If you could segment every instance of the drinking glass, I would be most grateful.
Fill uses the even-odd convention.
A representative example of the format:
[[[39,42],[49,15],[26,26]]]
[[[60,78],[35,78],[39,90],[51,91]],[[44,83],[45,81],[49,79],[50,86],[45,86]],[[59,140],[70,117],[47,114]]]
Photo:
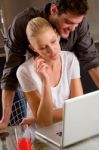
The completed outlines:
[[[30,134],[28,129],[28,125],[21,125],[23,126],[19,126],[15,127],[15,132],[17,143],[18,150],[32,150],[31,142],[30,138]]]

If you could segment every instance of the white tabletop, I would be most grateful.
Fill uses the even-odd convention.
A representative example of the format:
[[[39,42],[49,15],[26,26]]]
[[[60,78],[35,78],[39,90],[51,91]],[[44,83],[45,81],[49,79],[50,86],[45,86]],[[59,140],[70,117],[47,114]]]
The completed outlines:
[[[66,148],[63,149],[66,150],[99,150],[99,135],[97,136],[96,136],[92,138],[90,138],[82,142],[80,142],[74,145],[70,146]],[[4,130],[0,130],[0,134],[2,132],[9,132],[9,135],[6,139],[6,145],[8,150],[17,150],[17,146],[16,141],[14,130],[15,127],[8,127],[8,128]],[[36,150],[61,150],[61,149],[50,143],[46,141],[43,141],[36,139],[33,141],[33,146],[32,144],[33,148],[31,149]],[[0,150],[2,149],[2,144],[0,139]]]

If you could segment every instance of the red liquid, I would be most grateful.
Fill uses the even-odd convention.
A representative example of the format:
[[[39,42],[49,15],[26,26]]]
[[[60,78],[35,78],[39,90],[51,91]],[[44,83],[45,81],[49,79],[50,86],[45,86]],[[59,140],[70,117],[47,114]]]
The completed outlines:
[[[31,143],[29,138],[19,138],[18,141],[18,150],[32,150],[31,147]]]

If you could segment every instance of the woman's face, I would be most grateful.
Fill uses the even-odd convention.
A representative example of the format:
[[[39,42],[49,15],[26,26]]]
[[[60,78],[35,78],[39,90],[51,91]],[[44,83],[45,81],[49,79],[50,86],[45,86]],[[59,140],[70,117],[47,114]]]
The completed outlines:
[[[58,37],[56,33],[53,29],[49,28],[45,29],[43,29],[37,36],[32,38],[31,41],[30,40],[32,50],[38,53],[41,57],[47,61],[53,61],[59,58],[61,49],[60,46]]]

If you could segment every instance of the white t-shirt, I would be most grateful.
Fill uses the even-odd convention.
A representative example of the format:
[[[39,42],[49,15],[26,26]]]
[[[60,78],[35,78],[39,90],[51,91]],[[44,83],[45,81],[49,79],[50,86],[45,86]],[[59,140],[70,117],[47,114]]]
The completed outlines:
[[[65,51],[61,51],[62,68],[62,72],[60,80],[57,86],[53,87],[51,87],[52,94],[53,100],[53,106],[56,108],[61,108],[63,106],[64,100],[68,99],[70,94],[70,89],[71,79],[81,78],[80,77],[80,72],[79,63],[75,55],[71,52]],[[21,87],[24,92],[35,91],[33,90],[37,89],[41,95],[42,91],[42,82],[40,78],[35,69],[35,63],[33,59],[34,58],[30,58],[30,59],[21,65],[20,66],[17,71],[17,77],[21,86]]]

